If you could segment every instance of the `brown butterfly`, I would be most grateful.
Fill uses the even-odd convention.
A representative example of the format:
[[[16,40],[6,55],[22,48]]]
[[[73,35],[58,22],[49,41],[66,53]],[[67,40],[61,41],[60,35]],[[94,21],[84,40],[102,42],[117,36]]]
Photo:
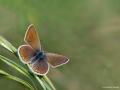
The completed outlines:
[[[54,68],[55,68],[62,65],[67,63],[69,60],[68,58],[62,55],[51,53],[47,53],[42,50],[39,38],[38,37],[38,33],[37,33],[33,24],[31,24],[28,28],[25,35],[24,40],[26,44],[27,45],[21,45],[18,49],[18,54],[20,58],[20,59],[23,63],[28,65],[31,71],[38,75],[44,75],[48,73],[49,69],[50,66]]]

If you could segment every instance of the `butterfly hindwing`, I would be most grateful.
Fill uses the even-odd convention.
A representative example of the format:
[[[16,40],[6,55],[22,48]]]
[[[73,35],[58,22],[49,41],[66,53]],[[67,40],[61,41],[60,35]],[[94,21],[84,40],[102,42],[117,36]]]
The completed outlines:
[[[35,74],[40,75],[46,75],[48,73],[49,69],[49,65],[46,60],[46,58],[42,60],[38,60],[33,63],[29,64],[29,66],[32,72],[33,71]]]
[[[28,28],[26,32],[25,37],[24,39],[26,43],[30,45],[33,49],[41,49],[40,41],[38,35],[38,33],[37,33],[33,24],[31,24]]]
[[[51,53],[46,53],[46,55],[48,59],[48,63],[54,68],[62,65],[67,63],[69,60],[68,58],[62,55]]]
[[[30,62],[30,60],[32,57],[34,53],[34,50],[30,47],[32,46],[26,45],[21,45],[18,49],[18,54],[22,62],[26,64]]]

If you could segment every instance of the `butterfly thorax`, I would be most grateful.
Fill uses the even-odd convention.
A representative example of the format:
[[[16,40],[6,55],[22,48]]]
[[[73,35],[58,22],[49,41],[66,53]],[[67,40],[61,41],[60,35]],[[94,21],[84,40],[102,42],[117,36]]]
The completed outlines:
[[[33,63],[37,61],[38,60],[44,60],[45,56],[45,55],[43,51],[37,50],[33,56],[33,58],[31,58],[31,62]]]

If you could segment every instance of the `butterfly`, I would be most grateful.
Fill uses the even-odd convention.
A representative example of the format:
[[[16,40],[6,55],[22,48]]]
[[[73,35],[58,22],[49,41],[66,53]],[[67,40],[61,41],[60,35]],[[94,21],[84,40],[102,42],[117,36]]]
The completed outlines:
[[[67,63],[69,60],[68,58],[62,55],[56,54],[54,53],[44,52],[41,46],[39,38],[35,28],[33,24],[30,24],[28,28],[25,35],[24,40],[26,44],[24,45],[19,46],[18,51],[18,55],[20,59],[23,63],[28,65],[28,66],[32,72],[38,75],[46,75],[48,73],[50,66],[54,68],[55,68],[62,65]]]

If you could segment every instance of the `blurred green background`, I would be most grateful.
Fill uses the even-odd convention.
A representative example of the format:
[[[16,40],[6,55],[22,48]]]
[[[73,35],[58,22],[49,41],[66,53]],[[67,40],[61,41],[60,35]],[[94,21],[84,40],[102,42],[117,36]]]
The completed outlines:
[[[58,90],[119,90],[120,88],[116,89],[115,88],[107,89],[101,87],[108,86],[113,87],[120,86],[120,0],[0,0],[0,35],[4,36],[8,40],[16,47],[24,43],[23,39],[27,26],[32,23],[35,25],[38,30],[41,41],[45,51],[56,52],[67,56],[70,58],[70,62],[67,64],[58,68],[50,70],[48,74],[49,78],[51,79]],[[10,80],[0,78],[0,90],[27,90],[23,86],[13,81],[8,81]],[[23,65],[17,58],[9,52],[1,47],[0,48],[0,54],[8,57]],[[0,62],[0,68],[4,69],[14,75],[20,76],[17,72],[5,65],[4,63]]]

